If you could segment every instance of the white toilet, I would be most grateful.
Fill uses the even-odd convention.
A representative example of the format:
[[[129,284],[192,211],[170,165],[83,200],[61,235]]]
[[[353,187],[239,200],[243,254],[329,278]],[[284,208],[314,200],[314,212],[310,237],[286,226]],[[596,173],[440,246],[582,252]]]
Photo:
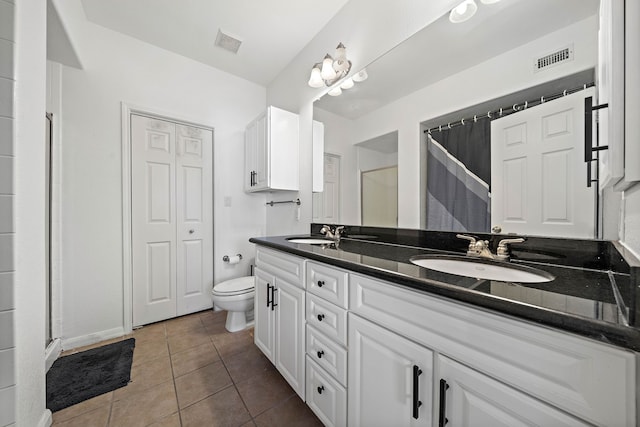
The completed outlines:
[[[229,332],[234,332],[242,330],[253,325],[253,316],[255,285],[255,280],[254,275],[227,280],[219,283],[214,286],[212,292],[212,297],[215,311],[216,308],[227,310],[227,315],[225,327]]]

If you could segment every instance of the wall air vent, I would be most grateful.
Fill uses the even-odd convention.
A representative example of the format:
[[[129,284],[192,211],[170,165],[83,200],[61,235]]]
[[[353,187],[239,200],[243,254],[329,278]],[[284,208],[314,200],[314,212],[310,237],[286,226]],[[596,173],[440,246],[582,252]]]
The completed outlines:
[[[573,44],[564,48],[558,50],[554,52],[535,59],[534,62],[534,72],[540,71],[549,67],[572,60],[574,56]]]
[[[230,35],[225,33],[219,29],[217,35],[215,42],[215,46],[219,47],[235,54],[237,53],[242,41]]]

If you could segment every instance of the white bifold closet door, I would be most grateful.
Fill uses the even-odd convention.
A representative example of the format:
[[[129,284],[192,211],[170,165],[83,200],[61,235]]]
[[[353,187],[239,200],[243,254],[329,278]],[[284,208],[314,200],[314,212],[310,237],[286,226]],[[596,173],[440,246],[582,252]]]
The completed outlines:
[[[212,135],[212,130],[194,127],[137,115],[131,115],[132,223],[133,313],[133,325],[138,326],[206,309],[212,306],[211,293],[213,278]]]
[[[585,90],[491,121],[491,209],[492,225],[501,227],[503,233],[511,233],[560,237],[595,238],[595,187],[587,188],[587,166],[584,160],[584,98],[594,95],[593,87]]]

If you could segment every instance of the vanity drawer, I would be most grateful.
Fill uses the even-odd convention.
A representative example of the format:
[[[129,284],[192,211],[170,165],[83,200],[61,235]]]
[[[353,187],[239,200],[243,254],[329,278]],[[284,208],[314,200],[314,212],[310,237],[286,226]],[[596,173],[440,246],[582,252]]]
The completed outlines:
[[[326,426],[345,426],[347,413],[347,398],[346,389],[324,371],[307,355],[306,370],[306,403]]]
[[[587,339],[536,325],[397,286],[392,283],[354,274],[350,274],[350,310],[357,314],[444,355],[578,417],[596,425],[635,426],[636,358],[633,353]]]
[[[290,283],[294,284],[299,287],[304,288],[305,259],[279,251],[272,250],[262,247],[258,247],[256,253],[255,266],[263,270],[267,271],[281,278],[285,279]]]
[[[347,311],[307,292],[306,297],[306,316],[307,324],[312,325],[327,336],[328,338],[336,341],[341,344],[346,345],[347,339]]]
[[[347,383],[347,351],[341,346],[325,336],[312,326],[307,325],[306,332],[306,354],[345,387]]]
[[[348,307],[348,272],[337,268],[308,261],[306,268],[306,289],[310,292],[323,298],[345,309]]]

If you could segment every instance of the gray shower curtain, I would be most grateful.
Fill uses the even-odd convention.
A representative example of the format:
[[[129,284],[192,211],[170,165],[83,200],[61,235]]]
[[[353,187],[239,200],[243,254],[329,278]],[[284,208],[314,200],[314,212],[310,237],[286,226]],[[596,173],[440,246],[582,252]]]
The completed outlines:
[[[490,165],[490,122],[487,118],[431,133],[427,138],[427,229],[466,232],[490,232],[490,180],[491,176]]]

